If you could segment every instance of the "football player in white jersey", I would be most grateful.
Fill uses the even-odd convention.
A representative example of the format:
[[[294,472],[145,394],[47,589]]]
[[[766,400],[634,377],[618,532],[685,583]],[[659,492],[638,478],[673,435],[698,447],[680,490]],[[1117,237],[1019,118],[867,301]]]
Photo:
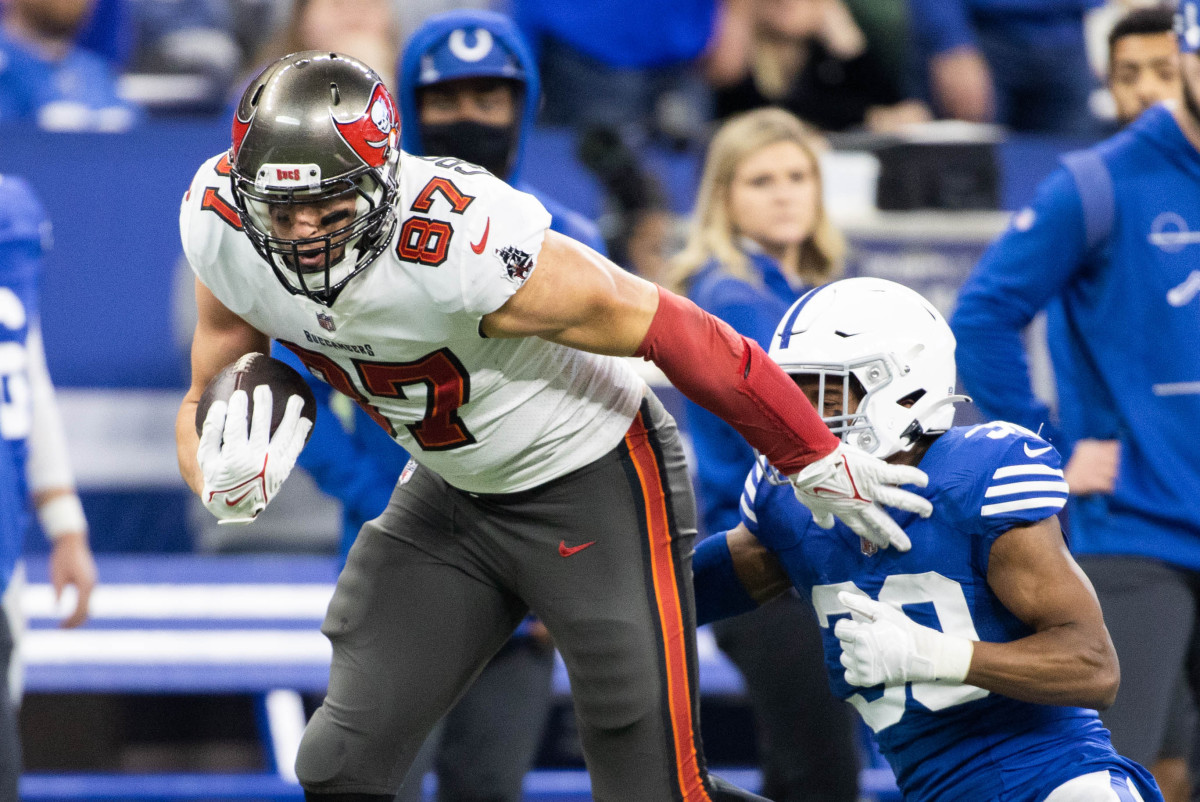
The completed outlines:
[[[549,216],[536,200],[460,159],[412,157],[399,151],[396,105],[379,76],[351,57],[315,51],[289,55],[266,68],[247,88],[234,115],[232,148],[202,165],[181,205],[184,250],[195,273],[199,315],[192,348],[192,382],[176,422],[182,476],[222,521],[252,521],[285,480],[308,433],[295,397],[274,434],[269,436],[270,388],[255,387],[252,421],[245,391],[212,405],[198,438],[193,421],[200,392],[221,366],[276,339],[294,351],[312,372],[349,396],[416,458],[417,468],[403,472],[386,512],[363,527],[340,578],[322,629],[334,645],[329,690],[302,740],[296,770],[309,797],[344,802],[391,798],[426,734],[530,609],[546,623],[568,668],[594,799],[625,801],[753,799],[707,774],[699,738],[693,606],[689,565],[696,525],[693,499],[674,422],[620,355],[652,359],[683,392],[727,420],[795,483],[797,494],[831,525],[835,515],[877,545],[907,548],[907,539],[879,504],[928,516],[930,503],[898,486],[925,482],[919,469],[892,466],[838,443],[791,380],[755,345],[685,300],[621,270],[577,242],[548,230]]]

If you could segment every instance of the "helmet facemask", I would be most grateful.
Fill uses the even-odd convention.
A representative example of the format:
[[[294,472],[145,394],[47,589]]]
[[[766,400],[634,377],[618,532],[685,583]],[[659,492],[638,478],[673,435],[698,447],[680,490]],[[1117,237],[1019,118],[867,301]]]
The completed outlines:
[[[347,283],[383,251],[395,229],[396,219],[393,203],[396,190],[395,171],[389,173],[366,166],[353,173],[322,183],[313,189],[294,187],[282,188],[266,186],[262,174],[271,170],[269,166],[261,168],[256,183],[234,172],[232,177],[234,190],[245,231],[259,252],[271,265],[277,277],[290,292],[307,296],[324,305],[331,305]],[[348,222],[326,233],[304,238],[287,238],[276,235],[272,214],[282,207],[326,204],[341,199],[353,200],[353,209]],[[306,265],[303,258],[315,252],[323,254],[319,264]],[[381,172],[392,179],[379,180]]]

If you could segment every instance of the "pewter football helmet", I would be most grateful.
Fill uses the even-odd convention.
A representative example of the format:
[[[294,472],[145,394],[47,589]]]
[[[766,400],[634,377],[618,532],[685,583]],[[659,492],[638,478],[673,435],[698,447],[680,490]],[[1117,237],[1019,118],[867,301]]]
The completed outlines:
[[[232,189],[244,231],[287,289],[329,306],[351,278],[369,265],[387,246],[396,225],[394,202],[398,186],[400,121],[394,100],[377,73],[355,58],[326,51],[306,51],[285,56],[264,69],[246,89],[234,115],[230,155]],[[324,235],[298,239],[285,239],[274,234],[270,214],[282,206],[320,203],[339,198],[353,199],[355,210],[346,224]]]
[[[829,382],[840,382],[843,414],[822,416],[833,432],[844,441],[881,459],[911,448],[921,435],[946,431],[953,423],[954,403],[970,399],[956,393],[955,338],[941,314],[917,292],[888,280],[864,277],[841,280],[810,291],[790,308],[772,338],[769,354],[790,376],[810,375],[819,377],[818,401],[823,405]],[[856,381],[864,395],[856,410],[850,408],[851,388]]]

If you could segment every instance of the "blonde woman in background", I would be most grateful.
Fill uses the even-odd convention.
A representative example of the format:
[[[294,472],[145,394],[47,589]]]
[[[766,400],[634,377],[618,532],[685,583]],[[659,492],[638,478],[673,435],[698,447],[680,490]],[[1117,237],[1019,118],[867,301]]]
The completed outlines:
[[[841,277],[846,243],[825,214],[817,152],[819,140],[798,118],[778,108],[763,108],[729,119],[711,141],[686,247],[674,260],[671,278],[676,290],[766,348],[778,321],[804,291]],[[758,721],[765,796],[777,801],[855,802],[858,765],[851,720],[844,705],[832,697],[825,683],[820,633],[809,604],[793,594],[734,620],[713,625],[720,647],[742,671]],[[753,450],[730,426],[696,405],[688,404],[688,421],[695,448],[700,510],[707,533],[731,529],[739,523],[738,499],[754,458]]]

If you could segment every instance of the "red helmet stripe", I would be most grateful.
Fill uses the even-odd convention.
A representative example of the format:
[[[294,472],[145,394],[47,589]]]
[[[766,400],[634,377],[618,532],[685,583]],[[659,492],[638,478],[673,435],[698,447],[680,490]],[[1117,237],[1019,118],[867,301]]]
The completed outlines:
[[[398,135],[398,124],[399,118],[393,98],[382,83],[376,83],[365,110],[356,118],[344,123],[334,118],[333,122],[340,136],[368,166],[375,168],[382,167],[386,160],[389,147],[394,145]]]
[[[240,110],[236,111],[232,123],[232,148],[230,154],[232,160],[236,160],[238,152],[257,111],[257,105],[251,108],[250,116],[246,119],[242,120],[240,114]]]

